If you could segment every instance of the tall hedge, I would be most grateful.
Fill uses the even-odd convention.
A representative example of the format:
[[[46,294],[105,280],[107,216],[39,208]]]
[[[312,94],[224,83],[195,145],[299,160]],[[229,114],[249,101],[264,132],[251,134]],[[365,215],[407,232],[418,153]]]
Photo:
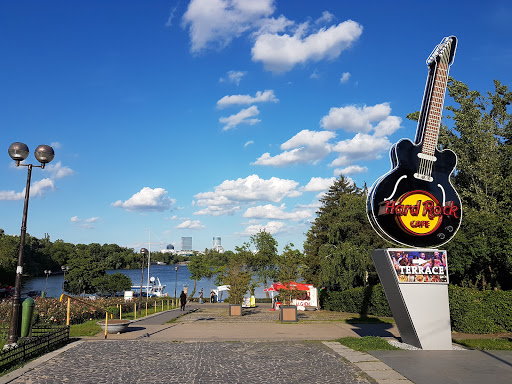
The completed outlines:
[[[481,334],[512,332],[512,291],[481,291],[470,288],[465,288],[449,285],[449,293],[450,311],[452,330],[457,332]],[[322,293],[322,305],[324,309],[354,313],[358,313],[362,316],[370,315],[381,316],[392,316],[388,303],[381,285],[361,287],[339,292],[334,291]]]

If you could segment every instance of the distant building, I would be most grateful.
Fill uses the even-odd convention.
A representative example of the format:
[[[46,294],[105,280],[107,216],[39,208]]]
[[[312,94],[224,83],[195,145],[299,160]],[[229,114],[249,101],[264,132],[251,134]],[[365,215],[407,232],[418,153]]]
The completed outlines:
[[[213,238],[213,243],[212,250],[214,250],[220,253],[224,253],[224,249],[221,244],[221,238],[220,236],[216,236],[214,237]]]
[[[175,254],[176,252],[176,251],[173,245],[172,244],[168,244],[166,248],[167,249],[161,250],[161,253],[168,253]]]
[[[191,251],[193,250],[192,245],[192,237],[181,237],[181,247],[182,251]]]

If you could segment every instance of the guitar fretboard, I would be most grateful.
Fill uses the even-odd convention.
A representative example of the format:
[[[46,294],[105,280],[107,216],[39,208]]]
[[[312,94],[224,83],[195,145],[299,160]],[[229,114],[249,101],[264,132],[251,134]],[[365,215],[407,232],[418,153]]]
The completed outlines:
[[[429,181],[433,181],[432,174],[433,165],[436,160],[435,153],[437,146],[440,126],[448,77],[448,72],[453,40],[449,39],[439,50],[436,50],[431,62],[434,66],[434,80],[430,98],[423,139],[421,145],[421,153],[417,155],[420,159],[417,172],[413,176],[419,179]]]

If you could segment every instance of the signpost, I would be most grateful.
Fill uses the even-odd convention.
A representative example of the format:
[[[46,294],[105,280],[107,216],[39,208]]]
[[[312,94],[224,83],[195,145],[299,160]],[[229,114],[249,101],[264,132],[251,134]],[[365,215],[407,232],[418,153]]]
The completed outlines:
[[[392,168],[388,173],[377,180],[368,194],[367,207],[368,217],[375,231],[386,240],[412,248],[377,249],[372,252],[372,258],[403,341],[416,347],[428,350],[452,350],[448,292],[448,267],[446,251],[433,248],[445,244],[454,236],[461,224],[462,209],[459,197],[449,180],[456,164],[456,154],[449,150],[440,151],[437,147],[444,98],[448,76],[448,70],[454,58],[457,42],[454,35],[443,39],[427,59],[429,74],[414,143],[407,139],[402,139],[390,149]]]

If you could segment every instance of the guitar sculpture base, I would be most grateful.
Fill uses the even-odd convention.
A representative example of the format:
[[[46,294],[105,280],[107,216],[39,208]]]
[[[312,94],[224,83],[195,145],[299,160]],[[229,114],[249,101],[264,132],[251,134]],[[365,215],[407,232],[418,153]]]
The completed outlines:
[[[378,249],[373,251],[371,255],[387,298],[389,305],[398,328],[403,342],[425,350],[452,350],[451,331],[448,292],[448,284],[446,266],[442,267],[439,262],[434,268],[434,261],[424,262],[425,268],[418,263],[401,267],[397,262],[397,256],[402,257],[413,254],[422,256],[424,261],[425,254],[432,255],[432,261],[438,258],[440,252],[446,265],[446,252],[432,249]],[[415,261],[423,260],[419,257],[415,256]]]

